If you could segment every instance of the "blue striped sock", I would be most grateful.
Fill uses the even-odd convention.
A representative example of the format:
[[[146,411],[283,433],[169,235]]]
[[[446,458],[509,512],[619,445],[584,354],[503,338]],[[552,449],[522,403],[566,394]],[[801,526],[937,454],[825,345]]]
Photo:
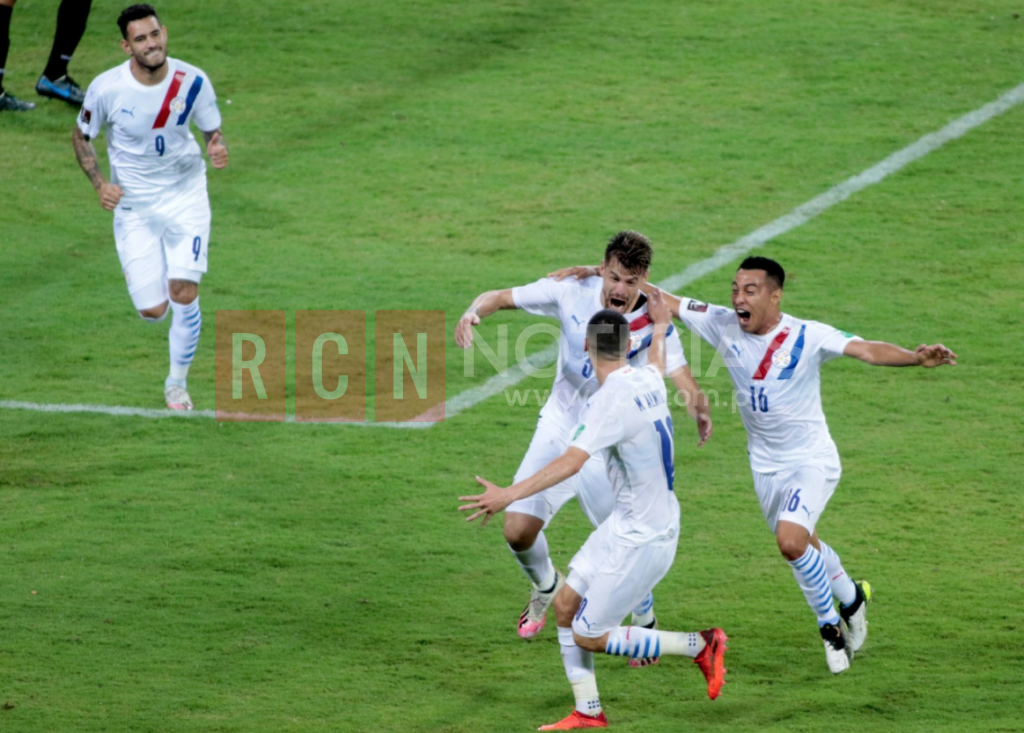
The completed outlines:
[[[814,545],[809,545],[805,553],[798,559],[789,562],[793,569],[794,575],[808,603],[816,614],[819,626],[827,624],[839,624],[839,616],[834,607],[834,602],[828,575],[823,558]]]
[[[624,627],[620,626],[610,631],[605,650],[607,655],[624,656],[634,659],[652,658],[664,655],[674,655],[696,657],[706,644],[698,632],[682,632],[662,631],[634,626]]]
[[[171,301],[172,321],[169,333],[170,369],[167,384],[177,384],[184,387],[189,368],[193,360],[201,332],[202,320],[198,296],[192,303],[184,304]]]

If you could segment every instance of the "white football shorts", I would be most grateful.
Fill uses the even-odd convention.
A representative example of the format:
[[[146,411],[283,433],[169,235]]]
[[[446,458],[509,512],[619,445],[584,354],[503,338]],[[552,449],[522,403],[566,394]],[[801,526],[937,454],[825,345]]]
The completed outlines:
[[[840,479],[842,469],[838,460],[828,460],[818,463],[808,464],[792,470],[769,473],[753,472],[754,486],[764,516],[772,532],[776,534],[778,521],[782,520],[801,525],[812,535],[818,522]]]
[[[171,279],[184,280],[198,283],[207,269],[208,243],[211,225],[211,214],[205,182],[172,197],[157,206],[137,207],[123,200],[114,213],[114,233],[116,246],[129,291],[136,309],[141,310],[157,306],[168,300],[167,281]]]
[[[541,519],[546,526],[564,504],[576,495],[583,511],[593,526],[598,527],[610,514],[614,505],[614,495],[606,472],[605,463],[600,455],[595,455],[585,462],[582,468],[576,475],[557,485],[532,496],[511,503],[504,511],[526,514]],[[541,416],[529,447],[513,480],[518,482],[532,475],[565,452],[568,447],[568,433],[571,428],[563,430]]]
[[[625,618],[657,584],[666,575],[674,560],[678,541],[678,535],[671,540],[639,546],[629,546],[616,541],[607,522],[597,528],[570,562],[567,582],[583,599],[573,622],[573,630],[579,635],[590,638],[598,638],[620,625]]]

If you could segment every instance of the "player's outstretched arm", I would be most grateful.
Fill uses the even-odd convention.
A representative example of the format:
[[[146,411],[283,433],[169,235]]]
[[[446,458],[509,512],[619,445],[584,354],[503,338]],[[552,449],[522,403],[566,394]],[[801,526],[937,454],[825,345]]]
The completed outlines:
[[[229,159],[228,150],[224,140],[220,128],[212,131],[203,131],[203,135],[206,142],[206,148],[207,154],[214,168],[219,169],[223,169],[228,165]]]
[[[941,344],[921,345],[912,351],[887,342],[857,340],[849,342],[843,351],[844,355],[852,357],[873,365],[898,367],[911,366],[919,366],[929,368],[944,365],[956,365],[957,355]]]
[[[669,375],[677,391],[683,394],[687,412],[697,425],[699,440],[698,447],[703,446],[711,436],[713,432],[713,425],[710,414],[709,402],[707,396],[699,386],[692,374],[689,365],[676,370]]]
[[[491,516],[502,511],[514,501],[533,495],[564,481],[579,472],[590,455],[579,448],[569,447],[565,453],[528,478],[507,488],[502,488],[477,475],[476,481],[486,489],[483,494],[459,497],[460,501],[472,502],[461,506],[458,511],[477,511],[465,519],[470,522],[481,516],[485,517],[481,525],[485,525]]]
[[[112,212],[121,199],[123,192],[119,185],[107,182],[99,168],[95,149],[91,141],[79,128],[75,126],[72,136],[72,143],[80,166],[87,176],[97,193],[101,207]]]
[[[482,319],[492,314],[498,310],[516,308],[511,289],[488,291],[483,293],[476,298],[461,317],[455,329],[455,341],[460,348],[467,348],[472,344],[473,338],[472,328],[480,323]]]

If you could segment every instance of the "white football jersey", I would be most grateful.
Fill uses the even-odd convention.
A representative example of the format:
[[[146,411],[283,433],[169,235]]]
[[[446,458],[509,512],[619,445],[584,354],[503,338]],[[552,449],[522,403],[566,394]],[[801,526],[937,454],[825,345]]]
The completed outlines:
[[[587,401],[573,434],[571,445],[592,455],[602,452],[615,498],[615,505],[607,521],[614,537],[625,545],[638,546],[654,542],[673,540],[678,536],[680,511],[674,488],[674,457],[673,426],[663,377],[652,364],[640,368],[626,366],[610,374],[603,385]]]
[[[832,457],[838,462],[838,453],[829,432],[822,408],[820,390],[820,366],[827,361],[842,355],[847,344],[859,338],[818,322],[801,320],[783,313],[781,322],[768,334],[762,336],[743,333],[733,309],[708,304],[682,297],[678,317],[685,325],[717,349],[722,356],[732,379],[740,412],[748,435],[748,449],[752,470],[763,473],[789,469],[820,457]]]
[[[597,390],[598,384],[588,355],[584,347],[587,325],[591,317],[604,307],[601,302],[602,278],[594,276],[584,280],[566,279],[561,281],[545,278],[528,285],[511,289],[515,306],[532,314],[558,318],[561,326],[557,372],[551,395],[542,409],[541,416],[547,420],[558,423],[565,433],[576,424],[581,409],[587,398]],[[630,324],[630,341],[629,362],[637,367],[647,363],[647,353],[653,333],[653,324],[647,314],[646,299],[641,295],[642,305],[625,315]],[[677,329],[671,327],[666,337],[666,374],[687,365]]]
[[[89,86],[78,120],[78,128],[92,140],[105,128],[112,181],[123,188],[122,206],[140,208],[158,203],[166,194],[188,189],[201,182],[206,170],[201,150],[189,128],[192,121],[203,131],[210,132],[222,126],[213,86],[202,70],[168,56],[168,75],[159,85],[147,86],[134,79],[130,69],[130,60],[98,76]]]

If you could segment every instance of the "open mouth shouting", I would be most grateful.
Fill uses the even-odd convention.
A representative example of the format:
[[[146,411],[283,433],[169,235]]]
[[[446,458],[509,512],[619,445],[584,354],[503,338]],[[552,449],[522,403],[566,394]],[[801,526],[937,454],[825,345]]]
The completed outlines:
[[[608,295],[608,308],[624,313],[627,305],[627,300],[614,295]]]
[[[751,318],[751,313],[748,311],[743,309],[737,308],[735,311],[737,315],[739,322],[740,326],[745,329],[750,326]]]

